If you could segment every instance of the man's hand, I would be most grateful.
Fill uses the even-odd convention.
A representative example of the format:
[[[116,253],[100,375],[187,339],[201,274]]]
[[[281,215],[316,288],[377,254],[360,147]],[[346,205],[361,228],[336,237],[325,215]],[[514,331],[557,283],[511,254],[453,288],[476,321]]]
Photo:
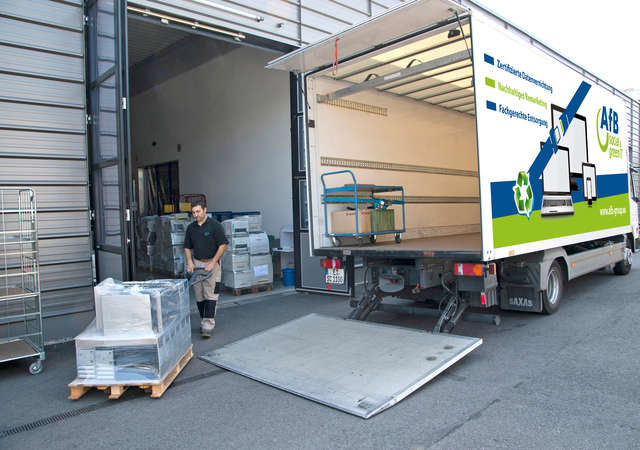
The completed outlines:
[[[195,268],[193,263],[187,263],[187,272],[189,273],[193,273],[195,269]]]
[[[210,272],[214,269],[215,265],[216,264],[212,261],[208,263],[204,268],[205,271]]]

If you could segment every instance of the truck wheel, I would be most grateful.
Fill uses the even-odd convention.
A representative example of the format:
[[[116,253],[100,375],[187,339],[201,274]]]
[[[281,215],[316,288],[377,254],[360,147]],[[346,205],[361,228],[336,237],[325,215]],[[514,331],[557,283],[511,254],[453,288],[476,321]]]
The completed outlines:
[[[564,287],[564,275],[562,270],[557,261],[554,261],[551,266],[547,275],[547,288],[543,295],[543,310],[545,314],[552,314],[558,310],[563,293]]]
[[[625,275],[629,273],[631,269],[632,263],[632,252],[629,248],[625,248],[625,255],[624,259],[618,262],[614,267],[614,273],[617,275]]]

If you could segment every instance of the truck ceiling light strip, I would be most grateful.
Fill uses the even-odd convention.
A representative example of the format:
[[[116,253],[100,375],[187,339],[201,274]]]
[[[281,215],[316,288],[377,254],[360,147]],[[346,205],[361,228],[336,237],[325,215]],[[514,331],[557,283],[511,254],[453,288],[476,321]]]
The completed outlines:
[[[340,76],[334,78],[338,80],[347,80],[352,77],[382,67],[425,53],[442,48],[446,46],[454,44],[461,41],[463,39],[461,38],[453,40],[450,40],[426,47],[420,49],[409,53],[403,54],[394,58],[366,66]],[[397,52],[397,50],[393,50],[390,52]],[[383,57],[385,53],[378,56]]]
[[[321,165],[326,166],[360,168],[378,170],[388,170],[410,172],[428,173],[433,174],[456,176],[478,177],[478,172],[476,171],[436,167],[404,164],[377,161],[348,159],[344,158],[328,157],[321,157]]]
[[[382,116],[388,116],[388,109],[386,108],[354,101],[342,99],[338,99],[334,100],[331,100],[323,103],[325,104],[351,110],[374,114]]]
[[[222,5],[217,4],[212,2],[208,0],[190,0],[193,2],[197,3],[217,9],[227,12],[254,20],[258,22],[264,21],[264,17],[242,11],[229,7]]]
[[[226,30],[197,21],[192,21],[156,12],[150,10],[127,5],[127,9],[130,11],[135,12],[144,16],[149,16],[159,18],[164,23],[173,22],[183,24],[195,29],[202,29],[230,36],[239,41],[246,38],[244,34]]]
[[[420,82],[421,81],[432,78],[436,78],[437,76],[465,69],[472,68],[472,63],[467,63],[462,65],[448,68],[435,72],[428,72],[414,78],[391,84],[390,84],[380,89],[386,91],[411,84]]]
[[[361,91],[375,88],[386,84],[413,76],[424,72],[467,60],[469,60],[469,54],[465,51],[461,51],[442,57],[408,68],[404,69],[348,87],[341,89],[325,95],[318,96],[318,101],[321,103],[354,94]]]

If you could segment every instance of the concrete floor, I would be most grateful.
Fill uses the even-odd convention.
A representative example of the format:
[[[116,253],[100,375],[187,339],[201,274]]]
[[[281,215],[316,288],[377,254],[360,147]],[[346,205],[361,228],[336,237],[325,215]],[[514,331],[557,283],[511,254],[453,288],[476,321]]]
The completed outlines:
[[[136,390],[129,390],[117,401],[108,401],[103,393],[93,390],[76,402],[67,400],[67,383],[75,377],[74,349],[71,343],[48,347],[44,373],[36,376],[28,375],[26,361],[1,364],[0,448],[25,448],[45,445],[51,448],[279,448],[410,448],[637,448],[640,439],[640,361],[637,344],[640,340],[640,255],[635,255],[632,273],[621,278],[606,270],[569,282],[560,310],[552,316],[501,311],[502,324],[498,326],[463,321],[455,328],[455,334],[482,337],[485,344],[397,405],[366,421],[218,368],[196,358],[214,349],[312,312],[344,318],[349,310],[346,298],[298,293],[279,293],[243,301],[228,301],[220,310],[213,339],[203,340],[198,336],[196,314],[191,316],[195,357],[160,400],[154,400]],[[368,320],[406,327],[432,329],[436,319],[374,312]]]

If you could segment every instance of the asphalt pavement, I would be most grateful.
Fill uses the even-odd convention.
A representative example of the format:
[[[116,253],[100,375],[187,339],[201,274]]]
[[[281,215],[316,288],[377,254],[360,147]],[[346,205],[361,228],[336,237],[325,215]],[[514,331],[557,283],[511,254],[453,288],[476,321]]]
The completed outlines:
[[[343,318],[349,313],[347,298],[303,293],[277,293],[230,304],[219,310],[213,339],[203,340],[198,336],[196,316],[192,316],[194,358],[160,399],[153,399],[136,389],[130,389],[118,400],[108,400],[103,392],[92,390],[76,401],[67,400],[69,382],[76,376],[73,343],[59,344],[48,348],[44,372],[36,376],[28,375],[26,361],[0,365],[0,449],[44,446],[53,449],[84,448],[273,448],[277,449],[400,448],[406,449],[497,448],[640,448],[640,326],[640,254],[635,254],[631,274],[615,277],[610,270],[600,271],[569,282],[559,311],[552,316],[502,311],[500,326],[462,321],[453,333],[484,338],[483,345],[401,402],[368,420],[361,419],[213,366],[196,357],[224,345],[313,312]],[[437,319],[373,312],[368,320],[419,329],[431,329]]]

